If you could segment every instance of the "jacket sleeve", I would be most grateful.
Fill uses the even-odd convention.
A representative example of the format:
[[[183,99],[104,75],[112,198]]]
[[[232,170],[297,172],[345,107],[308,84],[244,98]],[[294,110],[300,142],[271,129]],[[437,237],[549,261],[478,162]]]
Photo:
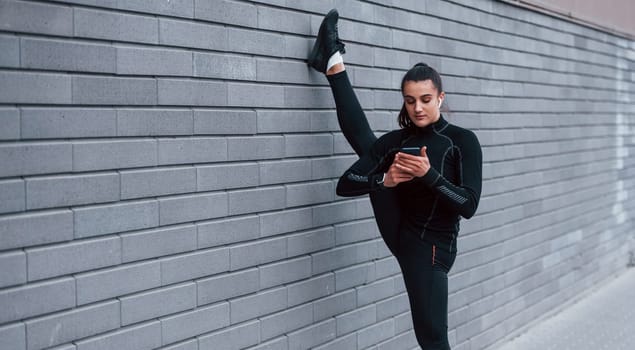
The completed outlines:
[[[473,132],[469,131],[464,138],[455,147],[459,161],[458,163],[459,183],[455,184],[449,181],[439,173],[436,169],[432,168],[421,178],[424,184],[433,190],[447,207],[452,209],[462,216],[467,219],[471,218],[475,213],[479,204],[482,186],[482,153],[479,141]]]
[[[345,197],[349,197],[363,195],[374,191],[387,189],[383,185],[383,180],[384,174],[388,169],[392,163],[397,150],[392,150],[383,155],[381,150],[382,146],[380,142],[376,142],[373,146],[372,151],[363,156],[352,165],[339,179],[336,190],[337,195]]]

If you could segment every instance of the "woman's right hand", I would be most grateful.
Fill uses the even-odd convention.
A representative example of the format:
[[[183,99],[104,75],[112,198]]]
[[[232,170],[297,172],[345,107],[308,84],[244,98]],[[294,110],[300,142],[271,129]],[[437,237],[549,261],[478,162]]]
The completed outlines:
[[[401,170],[393,163],[390,167],[388,171],[385,175],[383,186],[390,188],[397,186],[399,183],[406,182],[412,180],[414,176]]]

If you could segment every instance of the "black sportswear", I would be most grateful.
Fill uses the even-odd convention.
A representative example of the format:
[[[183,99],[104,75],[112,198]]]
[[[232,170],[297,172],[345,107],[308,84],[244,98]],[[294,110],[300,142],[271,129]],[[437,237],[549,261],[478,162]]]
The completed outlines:
[[[456,252],[456,239],[459,229],[460,216],[467,218],[473,217],[478,205],[481,191],[482,175],[482,157],[480,145],[474,133],[466,129],[450,124],[441,116],[438,121],[423,128],[414,128],[395,130],[380,137],[371,147],[371,152],[361,158],[343,174],[338,183],[337,194],[341,196],[356,196],[374,191],[391,190],[382,186],[381,180],[391,164],[397,151],[402,147],[427,147],[427,154],[431,167],[425,176],[397,185],[394,189],[398,196],[403,225],[412,231],[418,232],[421,238],[450,251]]]

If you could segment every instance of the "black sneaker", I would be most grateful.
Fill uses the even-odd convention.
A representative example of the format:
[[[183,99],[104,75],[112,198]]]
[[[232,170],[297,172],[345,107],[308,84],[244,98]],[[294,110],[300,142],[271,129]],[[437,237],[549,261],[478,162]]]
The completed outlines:
[[[307,61],[308,65],[321,72],[326,74],[326,67],[329,59],[335,52],[340,51],[341,54],[345,53],[344,44],[340,40],[338,36],[338,31],[337,22],[339,18],[339,15],[336,9],[332,9],[324,18],[320,26],[316,40]]]

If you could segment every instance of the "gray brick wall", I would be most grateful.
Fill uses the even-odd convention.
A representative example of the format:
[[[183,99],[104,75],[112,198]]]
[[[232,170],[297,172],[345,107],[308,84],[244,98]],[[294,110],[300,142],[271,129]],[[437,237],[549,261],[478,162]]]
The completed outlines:
[[[449,277],[449,336],[453,349],[492,349],[524,327],[625,268],[635,245],[633,215],[635,208],[635,42],[495,1],[229,0],[116,1],[108,0],[0,0],[0,350],[67,349],[321,349],[416,349],[407,298],[398,265],[381,240],[368,198],[339,198],[334,192],[337,177],[356,159],[338,127],[330,90],[324,77],[303,63],[324,13],[334,6],[341,11],[340,33],[347,46],[345,61],[359,98],[377,135],[397,127],[396,116],[400,106],[399,81],[407,68],[422,60],[436,67],[444,75],[449,121],[476,131],[484,150],[483,196],[477,215],[462,223],[458,256]]]

